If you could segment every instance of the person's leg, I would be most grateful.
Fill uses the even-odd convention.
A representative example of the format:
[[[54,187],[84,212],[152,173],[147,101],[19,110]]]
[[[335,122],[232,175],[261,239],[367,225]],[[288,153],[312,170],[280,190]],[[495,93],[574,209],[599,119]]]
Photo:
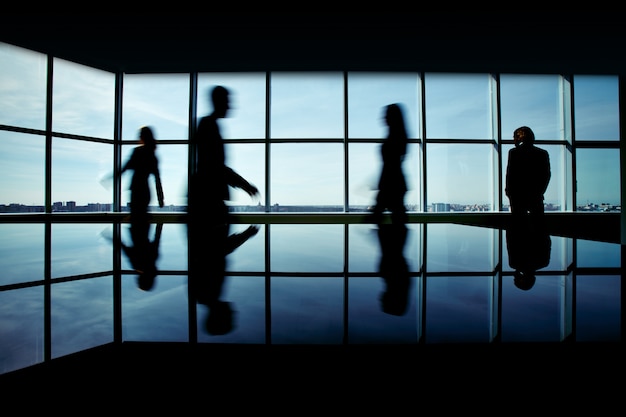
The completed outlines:
[[[398,225],[406,223],[408,219],[406,211],[406,207],[404,203],[404,193],[394,196],[393,200],[390,207],[391,213],[392,211],[391,218],[393,223]]]
[[[387,202],[386,204],[387,197],[387,193],[383,190],[379,190],[377,195],[375,204],[372,210],[371,216],[372,222],[376,224],[380,224],[382,220],[382,216],[383,212],[387,209]]]

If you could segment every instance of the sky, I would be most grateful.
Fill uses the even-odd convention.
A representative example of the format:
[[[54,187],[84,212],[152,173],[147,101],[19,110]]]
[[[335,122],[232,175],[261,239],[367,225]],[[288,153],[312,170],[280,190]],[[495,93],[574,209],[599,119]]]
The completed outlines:
[[[201,73],[198,77],[197,118],[210,113],[208,94],[213,85],[222,84],[230,89],[233,109],[220,123],[225,140],[245,139],[247,143],[227,144],[227,163],[261,190],[260,203],[287,205],[344,205],[344,187],[351,205],[371,205],[380,168],[379,142],[387,135],[381,115],[386,104],[401,103],[410,139],[453,139],[466,143],[411,145],[403,167],[410,187],[405,203],[417,207],[425,184],[427,203],[497,204],[497,172],[506,166],[506,143],[499,156],[495,147],[487,143],[469,145],[468,140],[497,140],[495,94],[499,87],[502,139],[510,140],[514,129],[525,124],[534,130],[538,144],[549,150],[554,174],[545,197],[548,203],[566,205],[567,191],[572,189],[572,159],[576,159],[577,189],[576,204],[593,202],[620,204],[618,76],[573,76],[573,94],[565,80],[556,75],[529,75],[501,74],[499,86],[489,74],[425,73],[423,85],[419,73],[348,73],[346,79],[341,72],[286,73],[276,72],[269,74],[270,93],[266,91],[266,73]],[[150,125],[158,140],[187,140],[189,133],[189,74],[128,75],[123,76],[122,119],[123,161],[127,160],[141,126]],[[114,139],[115,75],[54,58],[53,132],[110,140]],[[110,144],[54,137],[52,143],[52,201],[75,201],[79,205],[112,202],[112,183],[107,179],[113,168],[113,148]],[[45,130],[46,56],[0,43],[0,124],[38,130]],[[44,136],[0,130],[0,204],[44,205],[45,141]],[[166,205],[186,205],[187,144],[162,144],[157,147]],[[616,149],[582,149],[573,154],[554,141],[569,140],[615,141]],[[561,103],[569,103],[570,94],[574,95],[575,130],[568,128],[569,112],[563,112]],[[233,191],[231,204],[258,204],[241,191]],[[122,206],[128,201],[129,174],[122,177]],[[422,173],[423,151],[426,155],[425,182]],[[265,146],[265,135],[278,142]],[[344,137],[356,142],[344,146]],[[426,108],[422,115],[422,94]],[[344,101],[344,83],[348,85]]]

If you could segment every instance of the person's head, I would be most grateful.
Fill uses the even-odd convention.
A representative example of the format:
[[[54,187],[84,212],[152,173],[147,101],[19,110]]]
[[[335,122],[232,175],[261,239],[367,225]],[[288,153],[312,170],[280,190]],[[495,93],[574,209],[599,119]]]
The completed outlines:
[[[139,138],[143,145],[153,150],[156,149],[156,142],[153,131],[149,126],[144,126],[140,128],[139,134]]]
[[[514,285],[518,288],[524,291],[528,291],[535,285],[536,277],[534,273],[530,271],[524,271],[516,270],[514,274]]]
[[[515,129],[513,136],[515,147],[525,144],[532,145],[535,141],[535,137],[534,133],[528,126],[523,126]]]
[[[385,113],[385,121],[388,126],[399,126],[404,125],[404,121],[403,114],[401,106],[397,103],[393,103],[386,106]]]
[[[213,105],[213,111],[216,116],[221,118],[226,117],[227,112],[230,108],[229,97],[229,89],[219,85],[214,87],[211,91],[211,101]]]

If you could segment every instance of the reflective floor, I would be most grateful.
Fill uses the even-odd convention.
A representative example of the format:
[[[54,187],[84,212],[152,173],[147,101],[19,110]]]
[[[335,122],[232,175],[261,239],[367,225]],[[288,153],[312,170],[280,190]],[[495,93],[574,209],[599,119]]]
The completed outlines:
[[[619,244],[550,235],[536,230],[505,230],[455,224],[406,224],[406,228],[365,224],[232,224],[224,272],[210,266],[219,262],[214,241],[200,239],[197,251],[188,253],[187,225],[168,223],[139,230],[126,224],[51,224],[0,224],[0,374],[11,372],[112,344],[191,345],[237,348],[268,346],[283,348],[392,346],[406,350],[417,345],[445,350],[447,346],[527,346],[620,343],[622,336],[622,256]],[[193,257],[195,268],[188,268]]]

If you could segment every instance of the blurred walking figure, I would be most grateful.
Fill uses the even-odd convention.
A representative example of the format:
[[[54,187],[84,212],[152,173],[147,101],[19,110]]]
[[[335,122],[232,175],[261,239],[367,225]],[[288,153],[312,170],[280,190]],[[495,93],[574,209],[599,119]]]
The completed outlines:
[[[188,202],[189,215],[201,214],[194,211],[201,207],[206,210],[205,215],[216,216],[224,222],[228,210],[225,201],[230,199],[230,187],[242,189],[252,197],[257,197],[259,193],[257,188],[232,169],[226,165],[224,144],[219,125],[219,119],[227,117],[230,106],[229,90],[222,86],[215,86],[211,91],[211,100],[213,107],[213,112],[201,119],[192,141],[196,157],[196,169],[192,176],[192,181],[189,187]]]
[[[407,151],[408,137],[405,124],[403,111],[400,103],[393,103],[385,107],[384,119],[388,129],[387,137],[381,147],[382,169],[378,185],[378,192],[373,210],[373,221],[377,224],[381,224],[383,212],[390,211],[392,223],[405,224],[407,219],[404,198],[407,191],[407,186],[403,170],[403,161]]]
[[[140,145],[135,147],[130,157],[122,168],[121,174],[129,170],[134,171],[129,189],[131,193],[130,203],[131,221],[147,220],[148,208],[151,198],[149,182],[150,175],[154,177],[159,208],[164,206],[164,196],[161,181],[157,157],[155,153],[156,147],[156,141],[152,129],[147,126],[142,126],[139,131],[139,137]]]
[[[221,299],[227,263],[227,256],[247,240],[258,232],[258,226],[251,225],[242,233],[230,234],[229,210],[226,201],[230,199],[230,187],[242,189],[252,197],[257,197],[259,193],[257,187],[250,183],[226,164],[224,144],[219,125],[219,119],[226,117],[230,108],[229,90],[222,86],[216,86],[211,91],[212,113],[200,120],[197,130],[191,141],[196,159],[196,168],[192,175],[188,193],[188,260],[190,293],[197,303],[208,307],[205,323],[205,330],[212,335],[224,335],[234,328],[232,304]]]
[[[510,210],[516,219],[528,215],[534,219],[542,219],[544,212],[544,194],[548,186],[551,176],[549,155],[547,151],[534,145],[535,141],[535,134],[528,126],[523,126],[516,129],[513,135],[515,147],[509,151],[505,183],[505,194],[509,197]]]

